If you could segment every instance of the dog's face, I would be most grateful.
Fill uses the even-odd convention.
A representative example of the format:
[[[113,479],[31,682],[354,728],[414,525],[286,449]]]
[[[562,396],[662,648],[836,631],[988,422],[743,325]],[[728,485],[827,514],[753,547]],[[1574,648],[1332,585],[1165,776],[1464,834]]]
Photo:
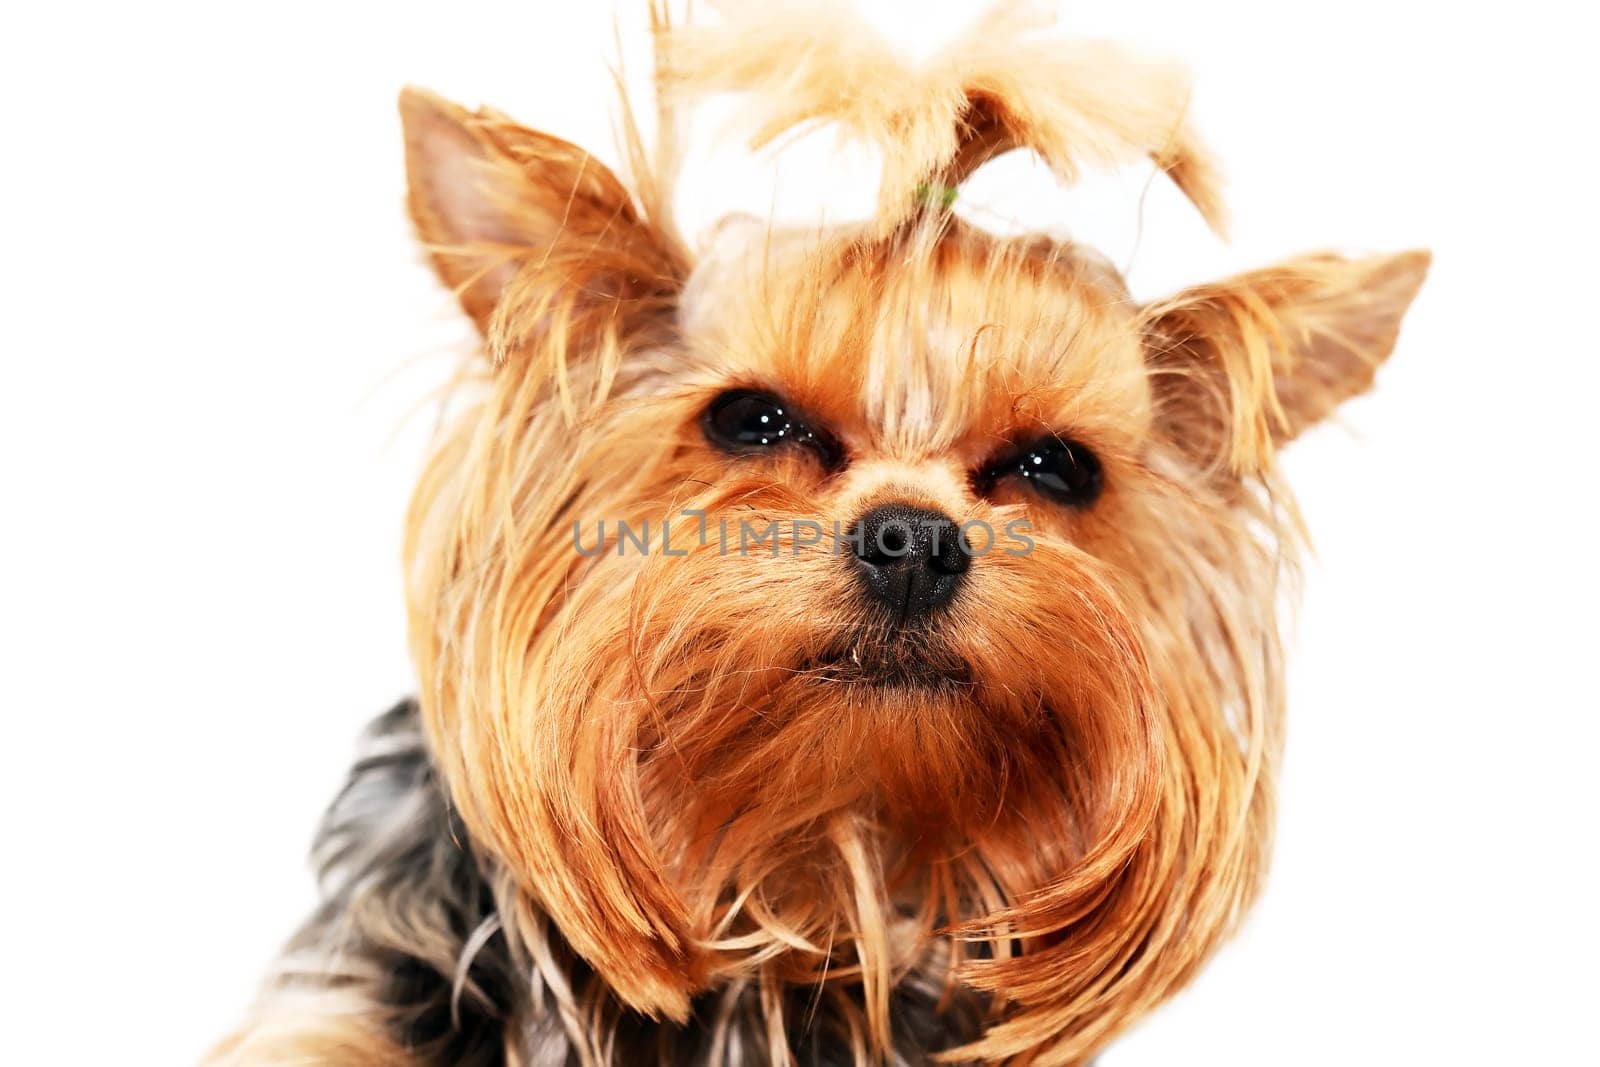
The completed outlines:
[[[1417,253],[1363,262],[1315,256],[1140,307],[1099,257],[1059,240],[1002,240],[930,210],[894,232],[774,233],[758,222],[729,222],[696,260],[598,163],[560,141],[414,93],[405,99],[413,212],[437,268],[490,340],[480,400],[447,437],[417,496],[409,552],[413,638],[433,742],[462,815],[518,888],[529,932],[549,921],[600,977],[593,994],[682,1020],[691,997],[741,982],[854,989],[866,1043],[886,1033],[889,989],[929,965],[1001,996],[984,1053],[1087,1049],[1184,979],[1251,898],[1266,849],[1281,698],[1275,611],[1293,511],[1271,471],[1275,449],[1371,382],[1427,265]]]

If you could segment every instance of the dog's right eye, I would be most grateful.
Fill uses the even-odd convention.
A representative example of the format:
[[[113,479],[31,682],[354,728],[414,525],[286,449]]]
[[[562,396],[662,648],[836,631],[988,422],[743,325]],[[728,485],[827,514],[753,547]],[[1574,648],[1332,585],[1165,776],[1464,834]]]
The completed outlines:
[[[744,391],[722,393],[708,408],[705,424],[708,435],[714,443],[731,450],[750,451],[777,446],[789,440],[794,430],[794,421],[786,404],[780,399],[769,394]]]
[[[710,442],[723,450],[738,454],[750,454],[790,445],[800,445],[814,450],[829,468],[840,462],[842,453],[831,437],[808,424],[788,402],[770,393],[748,390],[735,390],[720,394],[709,405],[703,419],[704,432]]]

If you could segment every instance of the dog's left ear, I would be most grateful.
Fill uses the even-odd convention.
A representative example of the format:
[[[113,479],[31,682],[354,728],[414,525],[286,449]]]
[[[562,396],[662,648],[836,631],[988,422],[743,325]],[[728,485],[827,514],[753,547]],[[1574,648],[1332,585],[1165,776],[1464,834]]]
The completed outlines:
[[[646,220],[628,189],[612,172],[575,144],[526,128],[487,108],[473,113],[422,89],[406,88],[398,99],[404,132],[410,214],[438,276],[456,295],[500,359],[532,337],[568,334],[584,320],[612,323],[673,301],[686,270],[685,257],[669,230]]]
[[[1222,465],[1238,474],[1268,469],[1278,448],[1372,385],[1377,368],[1392,353],[1403,316],[1424,281],[1431,257],[1425,250],[1356,260],[1328,254],[1306,256],[1187,291],[1144,308],[1142,319],[1162,430],[1202,461]]]

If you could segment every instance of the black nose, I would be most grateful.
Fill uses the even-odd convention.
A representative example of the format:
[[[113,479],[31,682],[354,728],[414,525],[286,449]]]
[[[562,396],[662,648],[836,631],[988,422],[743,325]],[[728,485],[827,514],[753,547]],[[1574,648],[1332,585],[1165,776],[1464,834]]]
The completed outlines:
[[[862,580],[873,597],[889,608],[902,623],[918,622],[952,599],[971,563],[970,555],[956,522],[936,511],[900,504],[876,507],[861,518],[852,531],[851,544]]]

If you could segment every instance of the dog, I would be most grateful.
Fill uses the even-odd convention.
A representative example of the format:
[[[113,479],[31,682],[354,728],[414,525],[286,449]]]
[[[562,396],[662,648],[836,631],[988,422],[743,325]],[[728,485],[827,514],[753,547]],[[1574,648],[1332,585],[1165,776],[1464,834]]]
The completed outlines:
[[[1268,857],[1285,697],[1277,609],[1295,577],[1301,525],[1276,461],[1281,448],[1373,384],[1430,263],[1425,251],[1364,258],[1311,254],[1141,305],[1106,258],[1061,236],[993,234],[954,210],[961,185],[983,164],[1011,150],[1035,151],[1064,183],[1088,165],[1152,160],[1219,233],[1225,221],[1216,170],[1185,118],[1185,75],[1107,44],[1060,39],[1026,6],[1004,4],[932,61],[913,65],[836,9],[732,8],[720,22],[675,25],[657,8],[656,135],[623,109],[626,180],[571,143],[413,89],[401,95],[410,213],[429,261],[483,337],[410,509],[405,549],[409,632],[420,692],[377,720],[316,841],[324,902],[280,959],[250,1020],[212,1053],[211,1062],[485,1065],[1080,1063],[1194,976],[1258,895]],[[822,123],[876,146],[884,160],[876,213],[868,220],[807,228],[734,217],[692,251],[671,214],[684,110],[707,93],[736,93],[758,144]]]

